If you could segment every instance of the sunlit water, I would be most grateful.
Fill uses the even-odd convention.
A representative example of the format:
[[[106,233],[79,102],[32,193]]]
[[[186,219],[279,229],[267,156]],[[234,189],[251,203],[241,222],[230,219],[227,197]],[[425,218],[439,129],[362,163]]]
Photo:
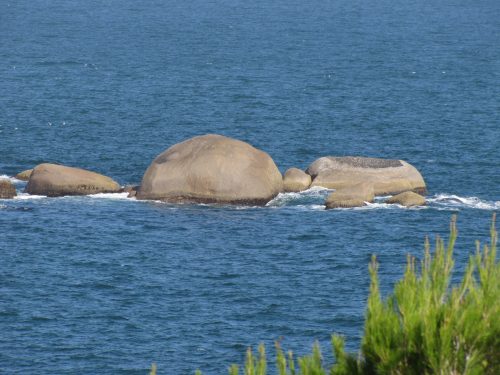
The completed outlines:
[[[272,341],[281,338],[283,347],[302,354],[318,339],[327,353],[330,333],[345,334],[349,351],[358,349],[369,282],[367,266],[372,254],[377,254],[384,292],[401,276],[408,251],[420,256],[425,235],[446,235],[451,214],[458,213],[459,240],[456,250],[456,269],[461,272],[477,238],[485,241],[492,213],[500,208],[499,138],[500,114],[500,3],[493,1],[392,2],[306,1],[71,2],[43,0],[6,2],[0,13],[0,175],[13,179],[19,194],[15,200],[0,200],[0,373],[73,374],[146,374],[151,362],[157,362],[162,374],[189,374],[199,367],[207,374],[224,373],[229,363],[242,361],[246,347],[265,342],[272,354]],[[137,184],[154,156],[176,142],[204,133],[217,133],[241,139],[269,152],[282,172],[292,166],[304,168],[323,155],[357,155],[404,159],[416,166],[427,181],[429,191],[427,207],[409,209],[384,203],[385,196],[360,209],[324,210],[327,189],[281,194],[264,207],[204,205],[176,205],[127,199],[125,194],[101,194],[85,197],[50,198],[23,194],[24,184],[11,176],[44,161],[92,169],[115,178],[120,184]]]

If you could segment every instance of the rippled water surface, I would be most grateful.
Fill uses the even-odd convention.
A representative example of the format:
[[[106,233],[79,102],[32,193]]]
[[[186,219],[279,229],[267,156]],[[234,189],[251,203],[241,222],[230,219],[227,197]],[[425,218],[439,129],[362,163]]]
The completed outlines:
[[[186,1],[91,1],[79,2],[37,0],[3,2],[0,18],[0,175],[13,179],[20,195],[14,200],[0,200],[0,373],[55,374],[145,374],[154,360],[163,374],[190,374],[198,367],[208,374],[224,373],[231,362],[241,362],[246,347],[281,338],[283,347],[303,354],[317,338],[326,348],[332,331],[345,334],[350,351],[358,348],[369,281],[367,267],[372,253],[379,257],[382,286],[386,292],[401,275],[407,252],[421,254],[424,235],[446,235],[451,214],[458,213],[459,240],[456,250],[456,267],[461,271],[477,239],[485,240],[492,212],[500,208],[499,138],[500,116],[500,4],[496,1],[442,0],[437,4],[421,1]],[[109,175],[122,184],[136,184],[153,158],[169,146],[192,136],[213,132],[241,139],[269,152],[282,172],[292,166],[304,168],[323,155],[357,155],[404,159],[416,166],[429,184],[429,206],[412,210],[383,204],[383,196],[366,208],[324,211],[323,203],[328,191],[316,188],[299,194],[281,194],[265,207],[236,207],[209,205],[173,205],[127,199],[124,194],[53,198],[23,194],[24,183],[11,178],[18,172],[45,161],[91,169]]]

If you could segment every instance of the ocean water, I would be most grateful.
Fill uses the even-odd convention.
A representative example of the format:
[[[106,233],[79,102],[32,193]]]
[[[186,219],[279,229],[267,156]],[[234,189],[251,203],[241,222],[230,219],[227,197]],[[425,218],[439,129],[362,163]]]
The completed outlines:
[[[369,282],[367,267],[372,253],[380,260],[380,279],[385,293],[402,274],[407,253],[422,254],[424,236],[446,235],[451,214],[458,214],[459,238],[455,253],[458,277],[477,239],[486,240],[492,213],[500,208],[500,2],[492,0],[392,1],[239,1],[11,1],[0,1],[0,174],[15,181],[19,196],[13,200],[0,200],[0,374],[145,374],[153,361],[161,374],[191,374],[198,367],[208,374],[221,374],[233,362],[242,362],[246,348],[265,341],[272,356],[272,342],[281,338],[282,346],[302,355],[319,339],[329,360],[328,338],[334,331],[345,335],[349,351],[359,347]],[[361,209],[323,210],[327,190],[314,189],[298,194],[281,194],[265,207],[240,207],[209,205],[174,205],[128,199],[122,194],[53,198],[23,194],[24,183],[11,178],[18,172],[45,161],[91,169],[110,176],[122,184],[138,184],[153,157],[177,142],[205,133],[216,133],[244,140],[270,154],[282,172],[293,166],[305,169],[316,158],[327,155],[355,155],[404,159],[419,168],[429,187],[429,206],[410,210],[377,202]]]

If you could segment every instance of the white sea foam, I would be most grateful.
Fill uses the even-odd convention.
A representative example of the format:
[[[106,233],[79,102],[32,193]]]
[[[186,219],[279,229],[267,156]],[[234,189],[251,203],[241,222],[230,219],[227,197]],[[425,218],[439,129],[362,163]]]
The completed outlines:
[[[308,210],[317,211],[323,211],[326,209],[325,205],[321,204],[311,204],[309,205],[299,205],[293,206],[293,208],[301,210],[305,210],[310,211]]]
[[[294,192],[280,193],[272,200],[266,204],[266,206],[273,207],[278,207],[286,205],[287,203],[300,202],[304,200],[309,200],[317,198],[324,198],[333,190],[316,186],[301,192]]]
[[[495,210],[500,209],[500,201],[494,201],[482,200],[477,197],[461,197],[456,195],[443,193],[441,194],[437,194],[427,199],[428,203],[433,206],[440,208],[470,208],[486,210]]]
[[[33,195],[25,193],[17,193],[19,194],[15,197],[13,198],[16,200],[35,200],[47,198],[47,196],[39,195]]]
[[[284,207],[301,210],[309,210],[318,211],[325,210],[324,200],[332,190],[321,187],[314,187],[307,190],[296,193],[292,192],[279,194],[272,200],[265,205],[269,208],[279,208]],[[415,207],[409,208],[413,210],[426,209],[444,210],[455,209],[467,209],[496,210],[500,209],[500,201],[484,200],[474,196],[468,197],[463,197],[453,194],[441,193],[427,198],[427,206],[423,207]],[[397,204],[387,204],[383,202],[390,196],[381,196],[375,198],[375,202],[369,203],[362,207],[341,209],[341,210],[408,209],[408,208]],[[128,198],[128,193],[124,192],[122,193],[101,193],[86,196],[92,199],[127,200],[137,202],[136,197]],[[47,198],[46,196],[40,195],[32,195],[21,192],[18,186],[18,194],[13,200],[37,200]],[[25,182],[4,174],[3,173],[0,177],[8,179],[17,185]],[[258,207],[246,206],[235,206],[236,209],[253,209]],[[158,203],[166,203],[161,201],[153,202]],[[63,197],[69,199],[76,197]],[[3,204],[0,208],[6,208]],[[173,206],[178,208],[178,204]]]
[[[24,183],[24,181],[17,179],[14,177],[13,177],[3,174],[4,175],[0,175],[0,179],[7,179],[11,181],[11,182],[15,184]]]
[[[125,193],[101,193],[85,196],[64,196],[50,199],[81,199],[87,197],[95,199],[99,199],[122,200],[135,200],[135,198],[127,198],[128,193],[124,192]],[[33,195],[25,193],[20,193],[13,199],[24,200],[34,200],[47,198],[47,196],[41,195]]]
[[[100,193],[89,195],[88,196],[89,198],[102,199],[122,200],[135,200],[135,196],[134,198],[128,198],[128,194],[127,192],[123,192],[121,193]]]
[[[359,209],[403,209],[408,210],[406,209],[415,210],[427,209],[429,207],[427,206],[420,206],[408,207],[398,204],[387,204],[383,202],[377,202],[369,203],[367,202],[366,206],[358,208]]]
[[[405,209],[407,208],[399,205],[390,204],[386,204],[382,202],[375,202],[371,203],[366,201],[364,206],[347,208],[343,208],[341,207],[333,209],[336,211],[342,210],[345,211],[360,211],[371,210],[392,209]]]
[[[383,202],[391,196],[377,196],[372,204],[367,202],[365,206],[353,208],[340,208],[340,210],[380,210],[393,209],[414,210],[431,209],[442,210],[468,208],[472,209],[491,210],[495,210],[500,209],[500,201],[493,201],[483,200],[477,197],[462,197],[455,195],[442,193],[427,198],[427,206],[407,207],[397,204],[387,204]],[[325,205],[317,203],[323,203],[325,198],[332,190],[317,187],[298,193],[281,193],[266,205],[272,208],[289,207],[312,210],[321,210],[325,209]]]

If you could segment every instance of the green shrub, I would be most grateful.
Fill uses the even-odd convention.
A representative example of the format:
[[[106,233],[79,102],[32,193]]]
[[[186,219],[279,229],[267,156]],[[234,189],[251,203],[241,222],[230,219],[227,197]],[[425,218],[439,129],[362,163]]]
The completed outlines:
[[[364,336],[361,349],[361,358],[358,362],[357,371],[362,374],[500,374],[500,267],[496,260],[496,242],[497,236],[493,220],[491,231],[491,244],[481,251],[478,242],[475,256],[471,257],[460,285],[450,288],[450,280],[453,267],[453,248],[457,234],[454,217],[451,223],[450,239],[446,247],[442,239],[437,238],[434,257],[431,256],[429,244],[426,240],[425,252],[419,273],[417,272],[414,258],[409,257],[404,277],[396,285],[393,293],[385,302],[381,299],[377,277],[377,264],[374,258],[370,266],[371,284],[366,317]],[[338,371],[333,373],[347,373],[342,366],[338,366]]]
[[[336,363],[328,369],[324,365],[319,345],[315,342],[312,354],[296,359],[290,351],[285,355],[279,344],[276,344],[277,353],[276,364],[279,375],[410,374],[454,374],[500,374],[500,265],[496,259],[497,233],[495,229],[495,217],[493,215],[490,246],[484,245],[482,252],[478,241],[475,255],[470,257],[461,284],[450,288],[453,265],[453,250],[457,234],[455,216],[451,221],[448,245],[442,239],[437,237],[433,256],[427,239],[423,259],[418,268],[414,257],[408,256],[406,269],[403,278],[395,285],[393,293],[384,301],[380,292],[378,278],[378,264],[373,256],[369,269],[371,279],[370,292],[367,304],[364,332],[360,352],[356,355],[344,352],[344,338],[333,334],[331,342]],[[264,345],[260,344],[257,357],[248,349],[242,375],[266,375],[267,364]],[[239,369],[237,365],[231,365],[229,375],[239,375]]]
[[[332,335],[332,348],[336,362],[328,371],[324,366],[319,344],[315,343],[312,354],[295,360],[291,351],[286,357],[278,342],[276,345],[277,353],[276,364],[279,375],[412,374],[500,374],[500,265],[496,259],[497,233],[495,229],[495,217],[493,215],[490,246],[485,245],[482,252],[478,241],[475,255],[470,258],[460,285],[450,287],[453,265],[453,249],[457,235],[456,218],[452,218],[448,245],[438,236],[432,256],[429,242],[426,238],[424,257],[418,268],[414,257],[408,256],[406,270],[402,279],[395,285],[393,293],[384,301],[381,296],[378,279],[378,264],[374,255],[369,268],[371,280],[361,352],[357,355],[345,353],[343,337]],[[248,348],[243,375],[265,375],[267,365],[264,345],[260,344],[257,357]],[[237,365],[231,365],[229,375],[239,375],[239,369]]]

